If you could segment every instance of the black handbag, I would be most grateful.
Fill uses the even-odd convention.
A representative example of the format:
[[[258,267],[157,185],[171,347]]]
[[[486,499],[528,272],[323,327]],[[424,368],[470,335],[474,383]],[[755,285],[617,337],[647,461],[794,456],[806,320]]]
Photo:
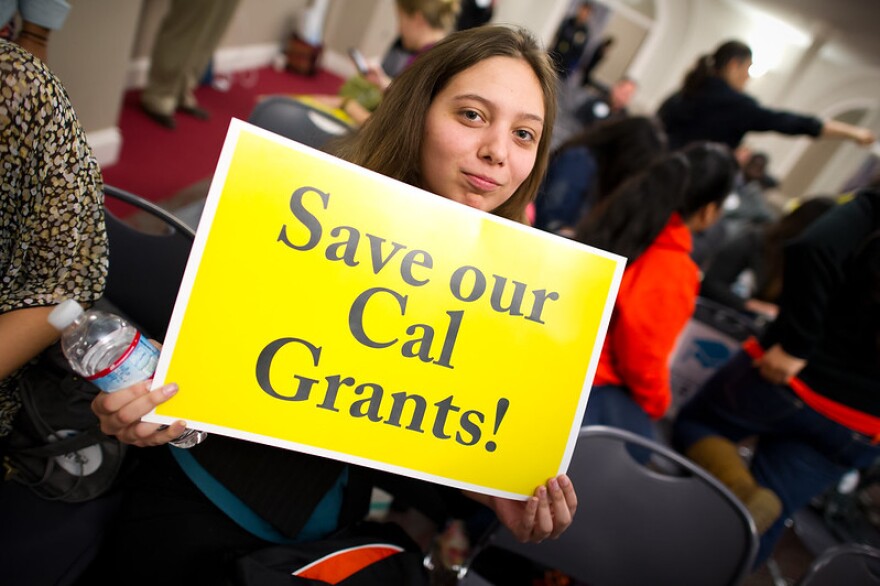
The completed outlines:
[[[107,436],[100,431],[98,419],[91,410],[91,401],[100,390],[66,368],[66,362],[56,345],[42,354],[40,359],[21,374],[18,385],[22,406],[13,423],[13,429],[5,441],[4,458],[6,480],[18,482],[28,487],[37,495],[45,499],[75,503],[91,500],[107,492],[121,471],[127,447],[113,437]]]

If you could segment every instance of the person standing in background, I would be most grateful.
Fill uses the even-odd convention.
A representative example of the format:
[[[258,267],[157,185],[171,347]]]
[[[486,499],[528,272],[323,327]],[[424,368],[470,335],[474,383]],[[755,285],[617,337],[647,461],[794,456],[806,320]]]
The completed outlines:
[[[806,135],[814,137],[849,139],[863,146],[871,145],[877,138],[870,130],[834,120],[823,120],[813,116],[765,108],[743,91],[750,77],[749,70],[752,64],[752,52],[749,46],[737,40],[731,40],[720,45],[713,54],[702,55],[686,76],[682,88],[664,101],[657,114],[666,128],[671,148],[675,150],[695,141],[711,141],[723,143],[733,149],[738,147],[746,133],[771,131],[788,135]]]
[[[213,54],[235,13],[240,0],[171,0],[171,5],[163,20],[153,45],[147,84],[140,97],[141,107],[150,118],[165,128],[172,129],[176,128],[175,113],[179,111],[204,121],[210,114],[199,106],[194,94],[194,90],[210,64]]]
[[[589,39],[588,21],[592,12],[592,6],[590,2],[581,2],[577,8],[575,14],[565,19],[558,28],[549,52],[556,66],[561,79],[566,79],[576,68],[581,58]]]
[[[42,61],[47,62],[48,43],[51,31],[60,29],[65,21],[70,8],[69,3],[64,0],[0,0],[0,28],[5,34],[0,33],[2,37],[13,41]],[[14,27],[14,17],[17,11],[21,19],[21,28],[15,34]]]

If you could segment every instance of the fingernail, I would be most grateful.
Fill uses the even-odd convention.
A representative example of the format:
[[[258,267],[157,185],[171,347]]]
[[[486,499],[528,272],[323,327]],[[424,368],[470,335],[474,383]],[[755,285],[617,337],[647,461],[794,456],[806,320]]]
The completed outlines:
[[[561,489],[560,488],[559,484],[556,478],[551,478],[548,483],[550,488],[551,493],[552,492],[557,492]]]
[[[163,386],[161,389],[162,394],[167,397],[170,397],[174,395],[179,391],[177,383],[170,383]]]
[[[570,481],[568,477],[564,475],[558,477],[558,485],[563,488],[565,488],[569,486],[570,485]]]
[[[538,496],[540,500],[541,499],[546,498],[547,494],[547,490],[545,486],[541,486],[538,490]]]

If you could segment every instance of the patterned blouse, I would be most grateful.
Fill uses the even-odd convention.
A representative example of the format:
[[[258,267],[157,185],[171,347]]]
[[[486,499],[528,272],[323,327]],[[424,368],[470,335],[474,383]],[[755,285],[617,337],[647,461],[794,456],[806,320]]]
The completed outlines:
[[[103,292],[107,270],[107,241],[103,212],[103,184],[99,168],[63,87],[47,66],[16,45],[0,40],[0,202],[0,314],[23,308],[52,305],[65,298],[74,298],[85,304],[93,303]],[[20,405],[16,390],[16,382],[21,370],[0,381],[0,437],[8,434],[10,422]]]

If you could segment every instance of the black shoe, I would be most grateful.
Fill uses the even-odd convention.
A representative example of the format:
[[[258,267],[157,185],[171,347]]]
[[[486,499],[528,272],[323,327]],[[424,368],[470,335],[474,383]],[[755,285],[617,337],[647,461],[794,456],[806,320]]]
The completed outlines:
[[[178,111],[191,116],[199,120],[206,120],[210,119],[210,113],[206,110],[198,106],[179,106]]]
[[[141,108],[147,116],[160,125],[168,129],[173,130],[176,128],[176,121],[172,115],[164,114],[151,110],[141,103]]]

